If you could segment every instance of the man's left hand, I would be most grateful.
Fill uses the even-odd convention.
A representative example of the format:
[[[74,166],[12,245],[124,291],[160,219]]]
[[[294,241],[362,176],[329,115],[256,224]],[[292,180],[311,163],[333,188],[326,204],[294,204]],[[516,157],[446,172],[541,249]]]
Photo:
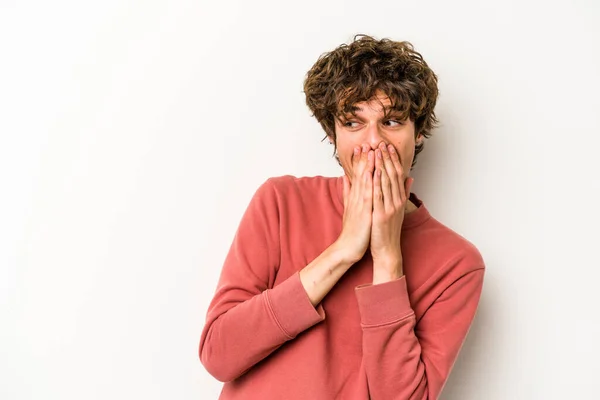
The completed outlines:
[[[370,250],[373,258],[373,284],[383,283],[400,278],[403,274],[401,249],[400,240],[405,211],[413,180],[407,177],[402,166],[397,152],[393,146],[381,143],[375,153],[375,167],[373,183],[373,213],[370,246]]]

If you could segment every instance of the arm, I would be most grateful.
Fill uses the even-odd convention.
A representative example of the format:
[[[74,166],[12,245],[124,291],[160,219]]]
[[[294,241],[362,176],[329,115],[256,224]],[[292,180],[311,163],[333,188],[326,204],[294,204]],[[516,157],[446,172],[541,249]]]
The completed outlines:
[[[271,181],[267,180],[257,191],[243,216],[228,254],[225,260],[215,295],[209,307],[205,326],[202,332],[199,349],[199,356],[207,371],[220,381],[229,381],[238,377],[286,342],[294,338],[301,332],[323,320],[325,315],[321,305],[315,307],[351,264],[345,261],[337,246],[332,245],[303,270],[303,277],[311,288],[305,289],[298,272],[273,288],[279,264],[279,231],[277,197]]]
[[[363,363],[362,367],[367,378],[371,399],[432,400],[437,399],[446,381],[474,317],[482,288],[484,271],[482,263],[480,268],[472,270],[458,278],[445,289],[417,323],[409,301],[405,277],[378,285],[366,285],[358,287],[356,291],[361,317],[361,324],[363,331]]]
[[[344,175],[344,211],[342,231],[338,239],[306,267],[275,287],[274,283],[280,260],[279,217],[277,198],[272,181],[268,180],[257,191],[244,215],[224,264],[216,293],[209,307],[206,323],[201,336],[199,353],[201,360],[208,372],[221,381],[229,381],[235,379],[287,341],[326,318],[320,302],[354,262],[362,258],[368,246],[371,221],[371,201],[372,173],[374,166],[374,153],[365,146],[362,152],[356,147],[353,157],[356,167],[353,171],[353,184],[351,189],[349,179]]]
[[[312,263],[300,272],[300,279],[313,305],[317,305],[353,264],[362,258],[369,244],[371,226],[372,192],[372,173],[374,166],[374,153],[364,146],[361,152],[359,147],[355,147],[352,158],[353,168],[353,182],[352,186],[347,176],[343,175],[343,188],[344,210],[342,231],[337,241]]]
[[[434,300],[428,300],[429,307],[417,322],[409,300],[403,269],[401,250],[399,246],[405,210],[413,179],[407,177],[398,154],[393,145],[381,143],[376,152],[376,158],[374,180],[373,223],[370,246],[373,257],[373,285],[364,285],[356,289],[363,333],[363,357],[362,368],[366,376],[370,394],[372,400],[432,400],[437,399],[444,385],[468,331],[475,314],[483,283],[484,263],[478,251],[471,247],[459,261],[445,267],[447,274],[438,282]]]

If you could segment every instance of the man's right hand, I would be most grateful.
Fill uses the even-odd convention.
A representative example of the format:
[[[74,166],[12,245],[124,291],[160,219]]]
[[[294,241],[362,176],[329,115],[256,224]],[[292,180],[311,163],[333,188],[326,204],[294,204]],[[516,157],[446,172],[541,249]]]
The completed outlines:
[[[375,154],[366,143],[361,147],[355,147],[352,159],[352,179],[351,183],[346,173],[343,177],[344,187],[343,191],[344,205],[343,225],[340,235],[335,244],[340,250],[346,262],[355,263],[361,259],[369,246],[372,222],[373,200],[373,176],[375,161]]]
[[[301,282],[313,306],[317,306],[337,282],[352,265],[361,259],[369,246],[371,230],[373,199],[373,174],[375,162],[375,155],[368,145],[363,145],[364,152],[358,146],[352,158],[352,183],[344,174],[344,210],[342,231],[337,240],[299,272]]]

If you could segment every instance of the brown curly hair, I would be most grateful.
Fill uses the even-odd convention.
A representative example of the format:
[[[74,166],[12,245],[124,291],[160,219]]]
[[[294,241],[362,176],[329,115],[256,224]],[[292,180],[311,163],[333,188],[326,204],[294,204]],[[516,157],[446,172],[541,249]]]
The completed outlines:
[[[304,83],[304,91],[307,105],[326,133],[325,139],[329,136],[336,144],[335,120],[342,122],[342,115],[349,113],[355,114],[352,106],[359,102],[368,101],[373,98],[377,90],[381,90],[390,98],[391,108],[385,113],[399,112],[402,119],[411,119],[415,125],[415,139],[419,134],[428,139],[438,122],[434,110],[438,96],[437,77],[411,43],[406,41],[393,41],[387,38],[379,40],[365,34],[356,34],[351,44],[343,44],[330,52],[322,54],[306,75]],[[424,144],[422,140],[415,148],[415,154],[411,168],[415,165],[418,155],[423,149]],[[334,147],[334,154],[338,162],[337,149]]]

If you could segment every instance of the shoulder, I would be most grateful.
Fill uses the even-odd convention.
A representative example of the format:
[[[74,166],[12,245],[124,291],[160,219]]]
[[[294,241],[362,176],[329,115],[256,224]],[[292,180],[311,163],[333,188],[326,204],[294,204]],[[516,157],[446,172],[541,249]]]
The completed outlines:
[[[427,247],[433,251],[444,260],[443,264],[443,268],[452,273],[461,275],[478,270],[485,270],[485,264],[484,258],[476,245],[464,236],[432,216],[427,222],[424,231]]]
[[[333,180],[338,179],[335,177],[327,177],[318,175],[316,176],[303,176],[299,177],[292,175],[282,175],[268,178],[266,182],[277,187],[281,187],[283,188],[292,186],[299,187],[305,187],[322,186],[320,185],[329,184]]]
[[[322,191],[329,189],[333,184],[334,186],[338,178],[334,177],[314,176],[303,176],[299,177],[292,175],[282,175],[268,178],[261,186],[277,194],[281,194],[290,195],[294,193],[299,194]]]
[[[343,213],[343,200],[341,199],[343,187],[342,177],[306,176],[299,177],[291,175],[269,177],[260,187],[257,191],[256,196],[269,203],[269,207],[277,208],[281,214],[295,214],[302,213],[304,209],[306,214],[315,215],[328,215],[334,210],[336,214]]]

